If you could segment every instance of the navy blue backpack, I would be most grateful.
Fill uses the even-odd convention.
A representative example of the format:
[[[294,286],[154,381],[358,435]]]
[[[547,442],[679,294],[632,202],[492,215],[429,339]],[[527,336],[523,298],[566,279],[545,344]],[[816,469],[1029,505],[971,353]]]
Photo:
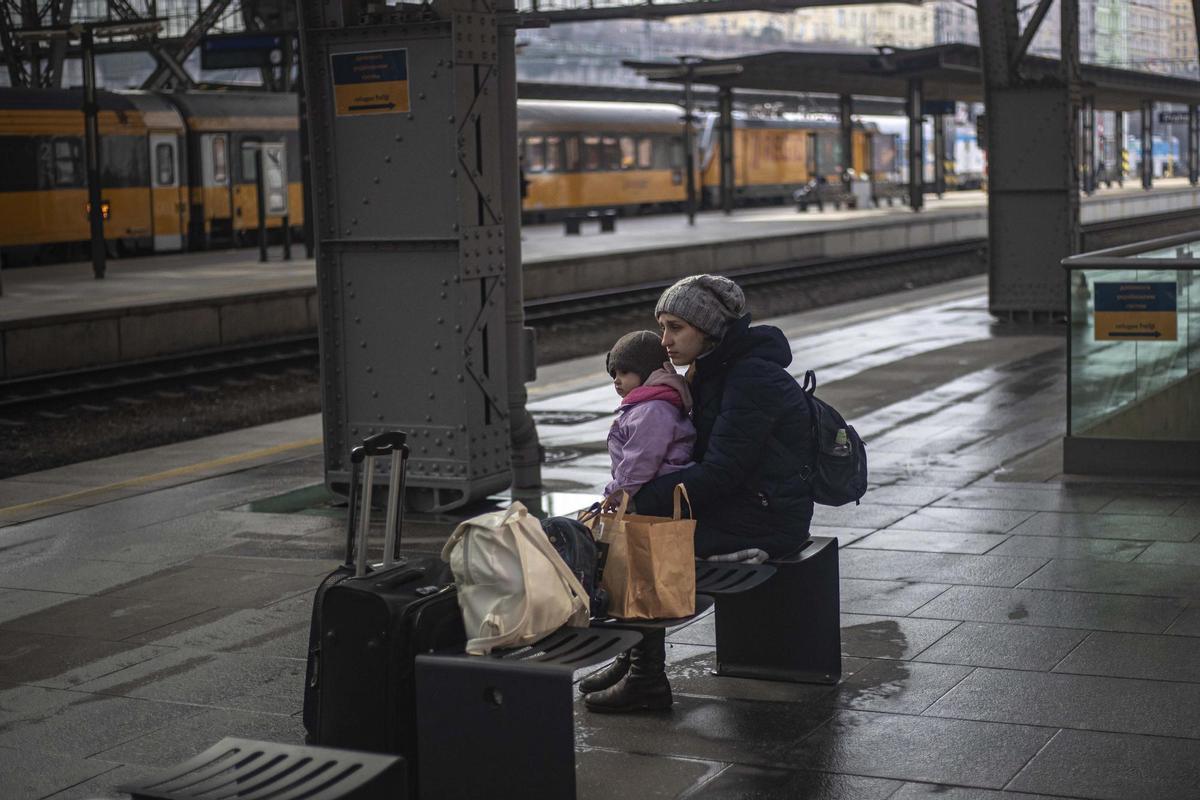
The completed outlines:
[[[606,615],[608,604],[608,593],[599,585],[602,566],[598,548],[590,530],[583,523],[568,517],[557,516],[542,520],[541,525],[549,540],[568,567],[576,576],[589,596],[590,613],[593,618],[600,618]]]
[[[815,373],[810,370],[805,373],[802,387],[809,408],[815,452],[806,477],[810,484],[814,501],[823,505],[840,506],[852,502],[858,503],[867,490],[868,470],[865,445],[857,433],[832,406],[815,397],[817,383]]]

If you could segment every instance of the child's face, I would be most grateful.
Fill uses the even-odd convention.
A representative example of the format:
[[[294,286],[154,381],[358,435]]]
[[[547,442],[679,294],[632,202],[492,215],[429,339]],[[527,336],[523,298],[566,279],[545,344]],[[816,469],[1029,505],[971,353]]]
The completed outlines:
[[[642,381],[638,373],[616,370],[613,376],[614,387],[618,395],[623,399],[630,392],[640,386]]]

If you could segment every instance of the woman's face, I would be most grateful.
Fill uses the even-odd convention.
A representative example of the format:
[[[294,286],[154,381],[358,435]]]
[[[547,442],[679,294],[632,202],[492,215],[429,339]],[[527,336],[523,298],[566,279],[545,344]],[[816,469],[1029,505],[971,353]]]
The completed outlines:
[[[657,317],[662,333],[661,341],[672,363],[677,366],[689,365],[707,349],[707,342],[705,334],[697,328],[677,316],[663,312]]]

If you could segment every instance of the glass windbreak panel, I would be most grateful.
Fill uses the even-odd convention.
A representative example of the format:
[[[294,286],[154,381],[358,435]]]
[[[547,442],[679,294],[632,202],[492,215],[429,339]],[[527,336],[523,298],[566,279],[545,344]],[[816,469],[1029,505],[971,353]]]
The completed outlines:
[[[1133,254],[1129,257],[1138,258],[1194,260],[1200,259],[1200,240],[1171,245],[1173,246]]]
[[[1200,440],[1200,277],[1200,273],[1188,270],[1143,270],[1115,268],[1071,269],[1071,397],[1071,435],[1098,438],[1161,440]]]

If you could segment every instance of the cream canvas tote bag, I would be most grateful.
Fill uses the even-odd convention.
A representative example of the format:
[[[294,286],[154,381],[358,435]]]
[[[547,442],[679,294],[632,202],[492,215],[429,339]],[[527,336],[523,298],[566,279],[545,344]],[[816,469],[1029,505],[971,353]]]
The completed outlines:
[[[494,649],[524,645],[534,642],[566,624],[586,627],[589,622],[588,598],[581,584],[559,556],[544,533],[538,520],[529,515],[523,503],[513,502],[508,509],[484,514],[460,523],[442,550],[442,559],[449,563],[454,575],[468,639],[466,650],[468,654],[485,654]]]

